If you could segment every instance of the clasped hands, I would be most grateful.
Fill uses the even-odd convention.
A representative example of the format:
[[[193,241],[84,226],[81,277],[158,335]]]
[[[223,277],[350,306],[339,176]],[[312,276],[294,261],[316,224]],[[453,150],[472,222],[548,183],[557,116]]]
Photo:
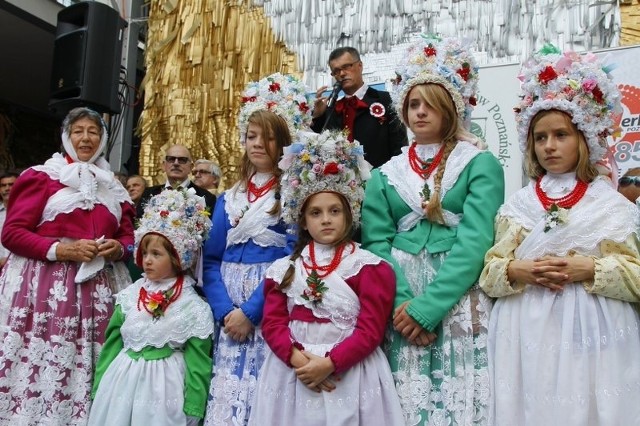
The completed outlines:
[[[406,308],[410,301],[406,301],[396,308],[393,315],[393,325],[396,330],[413,345],[421,346],[425,347],[433,343],[437,339],[437,335],[424,329],[421,325],[406,312]]]
[[[330,392],[336,388],[335,381],[340,381],[339,377],[331,376],[336,369],[330,357],[321,357],[307,351],[302,351],[294,346],[290,362],[294,368],[297,378],[309,389],[319,393],[323,391]]]
[[[80,239],[72,242],[59,242],[56,248],[56,257],[58,261],[88,262],[99,256],[103,257],[108,261],[114,261],[118,260],[122,257],[123,251],[122,245],[118,240],[112,239],[101,239],[97,240],[85,239]]]
[[[514,260],[509,263],[508,270],[508,278],[510,282],[518,282],[534,284],[546,287],[554,291],[561,291],[565,285],[570,283],[584,281],[593,279],[595,272],[595,265],[594,261],[591,257],[583,256],[570,256],[564,257],[546,256],[530,260]]]

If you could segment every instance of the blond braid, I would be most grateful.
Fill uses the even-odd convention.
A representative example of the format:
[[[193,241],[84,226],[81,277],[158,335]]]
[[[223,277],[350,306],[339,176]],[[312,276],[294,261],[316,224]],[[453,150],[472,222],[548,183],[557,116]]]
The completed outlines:
[[[440,197],[441,189],[441,183],[447,161],[450,154],[456,146],[456,142],[453,140],[446,141],[442,159],[434,176],[434,188],[426,207],[426,211],[427,219],[433,222],[444,224],[444,220]]]

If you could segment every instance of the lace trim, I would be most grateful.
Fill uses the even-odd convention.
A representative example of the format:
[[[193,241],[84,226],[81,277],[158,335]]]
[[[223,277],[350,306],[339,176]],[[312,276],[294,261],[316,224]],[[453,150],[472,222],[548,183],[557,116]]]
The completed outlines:
[[[195,280],[185,275],[182,294],[168,309],[164,316],[155,321],[151,315],[143,309],[138,310],[137,305],[140,288],[143,286],[151,291],[167,289],[175,282],[175,278],[162,283],[155,283],[142,278],[116,295],[116,304],[120,305],[125,318],[121,331],[125,349],[140,351],[145,347],[150,346],[160,348],[168,344],[176,347],[182,345],[190,338],[194,337],[202,339],[208,338],[214,331],[214,325],[212,313],[209,305],[198,296],[193,287]]]
[[[46,173],[50,179],[57,181],[67,186],[54,193],[46,202],[39,225],[46,222],[55,220],[58,215],[69,213],[76,209],[91,210],[98,204],[104,205],[119,223],[122,217],[121,204],[126,201],[131,202],[129,195],[119,182],[115,178],[109,168],[109,164],[103,158],[99,158],[95,163],[76,162],[68,164],[66,159],[59,153],[55,153],[45,164],[32,167],[34,171]]]
[[[268,228],[277,224],[280,218],[267,213],[276,202],[275,195],[275,190],[271,190],[264,196],[257,200],[253,203],[249,203],[246,191],[241,191],[239,187],[240,183],[238,182],[229,190],[225,192],[225,210],[232,228],[228,231],[226,246],[229,247],[233,245],[246,243],[250,238],[256,244],[262,247],[286,247],[286,236]]]
[[[600,255],[599,246],[602,241],[609,240],[621,243],[640,228],[640,220],[635,206],[627,201],[610,186],[604,178],[600,177],[590,184],[583,199],[569,210],[567,223],[544,233],[545,212],[535,193],[535,182],[531,183],[514,194],[500,209],[499,215],[510,218],[515,222],[531,232],[516,250],[516,258],[529,259],[549,254],[565,257],[571,250],[583,255]]]
[[[285,291],[288,297],[289,311],[297,304],[309,308],[317,318],[323,318],[328,319],[337,327],[344,330],[352,329],[355,325],[360,309],[360,305],[358,297],[348,285],[345,280],[358,274],[365,265],[377,265],[383,260],[370,252],[362,249],[357,245],[353,253],[347,248],[340,264],[334,272],[322,279],[328,289],[323,295],[322,303],[315,304],[302,298],[303,291],[307,286],[306,280],[308,275],[302,263],[303,259],[310,264],[308,246],[303,250],[302,256],[295,260],[295,273],[293,282]],[[277,282],[281,282],[290,264],[290,258],[286,257],[275,261],[267,271],[265,276]],[[322,264],[329,262],[334,252],[333,248],[325,246],[316,245],[316,260]]]
[[[425,182],[407,167],[408,161],[408,147],[402,147],[402,154],[394,157],[380,168],[381,173],[387,177],[389,183],[408,206],[411,208],[412,212],[401,218],[398,224],[398,232],[408,231],[416,226],[418,222],[424,218],[424,212],[421,205],[422,201],[419,194]],[[459,176],[472,159],[483,151],[466,141],[458,141],[447,161],[441,184],[441,190],[440,199],[442,200],[447,193],[455,184]],[[442,210],[446,226],[458,226],[463,214],[456,214],[446,210]],[[433,174],[427,181],[432,188],[434,185]]]

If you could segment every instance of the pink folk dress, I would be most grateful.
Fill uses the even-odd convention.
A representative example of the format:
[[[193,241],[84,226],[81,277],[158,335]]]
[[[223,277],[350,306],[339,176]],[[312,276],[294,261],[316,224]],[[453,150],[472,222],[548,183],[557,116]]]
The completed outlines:
[[[133,243],[133,207],[124,188],[113,177],[103,159],[94,164],[76,164],[71,171],[65,157],[56,154],[44,164],[25,171],[14,184],[8,213],[1,240],[12,253],[0,275],[0,413],[0,424],[41,425],[83,425],[87,422],[94,369],[104,338],[104,332],[113,309],[113,291],[131,282],[123,262],[109,263],[92,278],[79,284],[74,282],[80,263],[47,261],[47,252],[54,242],[81,239],[117,239],[125,249],[125,261],[128,249]],[[63,184],[61,180],[77,187]]]

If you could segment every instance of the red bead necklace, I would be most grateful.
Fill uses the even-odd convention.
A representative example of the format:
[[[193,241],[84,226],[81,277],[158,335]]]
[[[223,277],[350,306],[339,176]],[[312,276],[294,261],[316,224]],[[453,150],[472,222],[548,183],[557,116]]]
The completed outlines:
[[[137,306],[137,310],[141,310],[140,306],[142,305],[146,311],[152,315],[154,319],[157,319],[163,315],[170,304],[174,302],[180,295],[182,291],[184,279],[184,275],[180,274],[177,279],[175,284],[165,291],[159,291],[150,293],[143,287],[140,288],[139,296]]]
[[[536,182],[535,190],[537,196],[545,210],[548,210],[554,204],[562,208],[569,209],[579,202],[585,194],[588,187],[588,183],[578,180],[573,190],[568,194],[559,198],[549,198],[541,187],[541,181],[542,177],[539,177]]]
[[[309,253],[311,264],[307,264],[303,259],[303,265],[309,275],[312,271],[316,271],[317,276],[320,278],[324,278],[337,269],[342,259],[343,253],[346,247],[346,244],[340,246],[336,248],[334,256],[330,263],[327,265],[321,266],[316,263],[315,252],[315,242],[312,240],[309,244]],[[353,242],[351,242],[352,252],[355,250],[355,246]]]
[[[431,161],[423,161],[418,155],[416,151],[416,142],[414,141],[410,146],[408,154],[410,165],[413,171],[419,175],[425,181],[422,190],[419,192],[422,199],[422,206],[424,209],[431,197],[431,190],[428,184],[427,180],[433,172],[438,166],[443,157],[444,153],[445,144],[443,144],[435,156]]]
[[[251,177],[248,182],[247,191],[248,202],[252,203],[256,201],[270,191],[274,186],[278,180],[277,176],[274,176],[261,187],[257,187],[252,181],[253,176],[257,173],[253,173]]]
[[[432,173],[438,166],[444,154],[445,143],[442,146],[432,160],[433,161],[423,161],[418,155],[416,151],[417,142],[416,144],[415,140],[411,145],[408,153],[410,165],[413,171],[425,180],[429,178]]]

